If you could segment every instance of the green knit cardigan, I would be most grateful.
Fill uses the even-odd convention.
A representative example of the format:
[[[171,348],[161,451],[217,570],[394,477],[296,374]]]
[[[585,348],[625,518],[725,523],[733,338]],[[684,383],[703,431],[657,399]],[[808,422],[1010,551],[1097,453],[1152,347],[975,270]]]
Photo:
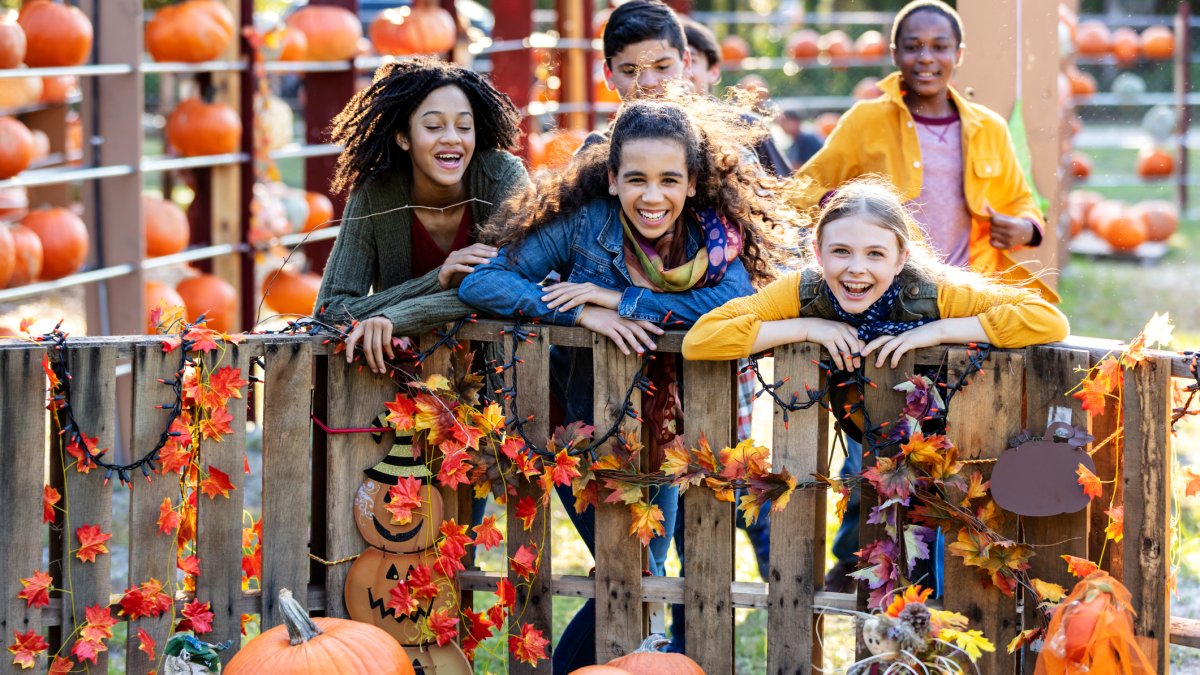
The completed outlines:
[[[342,324],[379,316],[390,319],[395,334],[411,334],[453,321],[474,311],[459,300],[456,289],[442,289],[436,269],[414,280],[411,270],[411,210],[402,208],[411,204],[411,178],[397,172],[378,178],[351,193],[345,207],[341,229],[325,269],[313,315],[327,323]],[[465,175],[469,196],[479,200],[470,204],[476,235],[481,224],[487,221],[502,202],[530,185],[526,169],[519,159],[504,151],[488,150],[475,153]]]

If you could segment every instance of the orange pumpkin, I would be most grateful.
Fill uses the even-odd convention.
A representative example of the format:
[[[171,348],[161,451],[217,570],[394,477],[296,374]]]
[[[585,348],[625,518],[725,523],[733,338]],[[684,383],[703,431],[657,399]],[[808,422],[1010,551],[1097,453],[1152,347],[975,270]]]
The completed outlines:
[[[303,32],[297,28],[291,27],[285,27],[280,38],[280,51],[277,58],[281,61],[305,61],[308,57],[308,43],[307,38]]]
[[[609,88],[603,74],[602,68],[597,64],[593,74],[593,95],[596,103],[620,104],[621,100],[619,94],[614,90]]]
[[[362,36],[362,27],[354,13],[342,7],[325,5],[307,5],[290,15],[286,21],[287,25],[304,33],[307,41],[307,59],[317,61],[332,61],[353,59],[359,52],[359,40]]]
[[[35,140],[29,129],[14,117],[0,117],[0,179],[11,178],[27,168],[34,159],[35,147]]]
[[[310,618],[288,589],[281,589],[279,596],[279,607],[285,623],[262,633],[242,647],[222,671],[226,675],[256,675],[262,673],[319,673],[323,675],[356,675],[362,673],[385,675],[416,675],[405,649],[376,627],[354,621],[324,617]]]
[[[883,57],[887,52],[888,45],[886,40],[879,30],[869,30],[860,35],[855,42],[855,51],[860,57],[871,59]]]
[[[24,217],[28,211],[29,202],[27,188],[20,186],[0,189],[0,221],[17,221]]]
[[[589,132],[576,129],[557,129],[544,136],[544,146],[539,161],[533,163],[534,168],[542,168],[555,169],[564,167],[569,164],[575,153],[582,145]]]
[[[146,257],[156,257],[174,254],[186,250],[190,237],[190,228],[185,212],[177,205],[171,201],[147,194],[142,194],[142,217],[146,247]]]
[[[1103,200],[1093,206],[1087,214],[1087,226],[1100,237],[1105,238],[1108,228],[1123,217],[1126,209],[1125,203],[1118,200]]]
[[[474,671],[471,664],[458,646],[452,642],[439,647],[436,643],[423,646],[412,646],[405,648],[417,675],[472,675]]]
[[[630,671],[608,665],[594,665],[582,667],[573,671],[568,675],[630,675]]]
[[[16,245],[8,227],[0,225],[0,288],[6,287],[13,273],[16,262]]]
[[[189,319],[194,321],[202,314],[206,315],[208,327],[221,332],[229,332],[235,325],[238,308],[238,298],[236,289],[229,283],[208,273],[182,280],[176,287],[186,306]]]
[[[44,258],[44,254],[40,239],[34,231],[20,224],[6,226],[14,242],[14,267],[8,281],[8,287],[17,287],[26,285],[35,281],[40,277]]]
[[[1174,170],[1174,160],[1171,154],[1161,148],[1147,147],[1139,151],[1137,158],[1137,174],[1144,178],[1159,178],[1171,175]]]
[[[751,47],[746,39],[738,35],[731,34],[722,39],[720,43],[720,48],[722,61],[727,62],[736,62],[750,57],[751,53]]]
[[[1092,163],[1089,157],[1085,153],[1078,151],[1073,151],[1070,156],[1073,176],[1079,179],[1085,179],[1089,177],[1092,171]]]
[[[174,324],[183,319],[186,306],[184,301],[177,291],[169,286],[158,281],[147,281],[144,285],[144,298],[147,311],[147,321],[146,330],[148,335],[157,333],[159,324],[169,331]],[[160,310],[158,322],[153,321],[152,316],[156,309]]]
[[[431,547],[436,540],[443,515],[443,503],[439,490],[428,482],[429,472],[421,459],[412,457],[411,440],[392,444],[386,457],[373,467],[364,472],[364,479],[355,496],[354,518],[359,533],[369,545],[389,553],[404,554],[416,552]],[[410,522],[394,523],[392,513],[386,509],[391,500],[390,491],[392,486],[396,485],[401,475],[425,478],[420,489],[421,507],[412,511]]]
[[[93,38],[93,27],[87,16],[77,7],[48,0],[31,0],[23,5],[17,19],[25,33],[26,41],[25,63],[31,67],[68,67],[80,65],[87,61],[91,50]]]
[[[653,634],[646,638],[640,646],[633,652],[609,661],[607,665],[623,669],[633,675],[704,675],[704,670],[694,661],[683,654],[662,652],[658,649],[670,643],[663,635]]]
[[[89,250],[89,235],[86,225],[76,214],[66,208],[46,208],[32,211],[22,220],[22,224],[35,232],[41,242],[44,255],[41,276],[43,280],[59,279],[75,272],[83,266]]]
[[[1063,609],[1063,622],[1066,636],[1065,647],[1065,652],[1069,660],[1076,663],[1082,663],[1087,655],[1087,647],[1096,628],[1097,624],[1109,601],[1107,597],[1102,595],[1098,595],[1089,601],[1075,601]]]
[[[51,103],[56,104],[65,103],[73,97],[79,94],[78,77],[70,75],[42,77],[42,89],[39,101],[43,103]]]
[[[1099,56],[1107,54],[1110,50],[1112,34],[1106,25],[1096,20],[1088,20],[1079,23],[1076,30],[1076,39],[1077,49],[1080,54],[1091,56]]]
[[[786,51],[793,59],[802,60],[816,58],[820,53],[819,41],[821,37],[817,31],[810,29],[802,29],[790,35],[786,44]]]
[[[818,44],[821,51],[833,59],[840,59],[850,56],[853,52],[853,44],[848,35],[843,30],[833,30],[821,36]]]
[[[303,232],[310,232],[328,224],[333,224],[334,211],[332,202],[326,195],[319,192],[309,191],[304,196],[308,207],[308,216],[303,227]]]
[[[420,619],[435,611],[453,609],[456,605],[457,588],[453,578],[432,572],[432,581],[439,588],[437,597],[425,602],[410,615],[397,615],[396,611],[385,606],[389,600],[391,590],[415,568],[422,565],[432,569],[436,559],[436,552],[432,549],[418,553],[398,554],[388,553],[369,545],[354,561],[347,575],[344,591],[344,600],[348,614],[353,620],[374,625],[386,631],[399,643],[405,645],[418,645],[425,642],[421,630]]]
[[[26,50],[26,39],[24,31],[17,21],[17,12],[9,11],[0,17],[0,69],[11,69],[20,66],[24,61]]]
[[[50,140],[48,135],[43,131],[39,129],[31,130],[34,151],[32,155],[31,164],[39,162],[47,158],[50,152]]]
[[[1123,66],[1127,66],[1136,62],[1140,52],[1140,43],[1138,35],[1133,29],[1126,27],[1120,27],[1112,32],[1111,41],[1111,50],[1116,61]]]
[[[1141,54],[1144,58],[1154,60],[1169,60],[1173,57],[1175,45],[1173,32],[1167,26],[1150,26],[1143,31],[1139,38]]]
[[[37,77],[14,77],[0,79],[0,109],[6,109],[23,108],[37,103],[42,94],[43,88],[42,79]],[[23,69],[24,65],[17,68]]]
[[[382,11],[371,24],[369,32],[370,40],[377,52],[381,54],[400,55],[445,53],[453,49],[457,36],[457,27],[451,14],[441,7],[419,6],[404,6]]]
[[[1130,209],[1123,209],[1118,216],[1110,219],[1104,226],[1103,237],[1115,251],[1131,251],[1147,240],[1147,229],[1145,223],[1140,219],[1134,218]]]
[[[205,103],[199,99],[192,98],[179,103],[168,118],[165,130],[166,140],[181,156],[196,156],[234,153],[240,149],[242,130],[241,120],[232,107],[219,102]]]
[[[828,137],[836,127],[840,119],[840,114],[832,112],[827,112],[819,115],[814,119],[814,124],[819,134],[823,137]]]
[[[165,6],[157,9],[145,28],[145,49],[158,62],[198,62],[214,60],[221,56],[231,44],[236,33],[236,22],[231,12],[222,4],[213,0],[187,0],[181,4]]]
[[[1081,71],[1076,68],[1072,67],[1066,72],[1070,83],[1070,91],[1073,96],[1082,97],[1090,96],[1096,92],[1097,86],[1095,78],[1091,75]]]
[[[280,270],[267,276],[264,281],[262,291],[267,305],[278,313],[307,316],[312,313],[321,284],[321,276],[309,273],[297,273],[286,270]]]
[[[1130,211],[1131,217],[1142,222],[1145,227],[1148,240],[1158,242],[1167,241],[1177,231],[1179,216],[1177,206],[1171,202],[1163,200],[1146,200],[1133,206]]]

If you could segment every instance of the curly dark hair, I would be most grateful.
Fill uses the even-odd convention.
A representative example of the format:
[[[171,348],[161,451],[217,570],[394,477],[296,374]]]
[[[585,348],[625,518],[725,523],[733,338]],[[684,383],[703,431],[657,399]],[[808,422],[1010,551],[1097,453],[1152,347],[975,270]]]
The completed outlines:
[[[773,279],[778,255],[786,248],[785,240],[793,236],[803,218],[773,193],[782,183],[762,170],[748,148],[768,132],[763,125],[748,121],[734,105],[675,92],[668,100],[639,100],[625,103],[612,124],[610,139],[585,147],[563,171],[541,173],[532,188],[507,200],[482,228],[481,240],[518,249],[530,231],[547,224],[560,215],[574,213],[595,199],[618,199],[608,193],[609,173],[618,173],[625,143],[645,139],[671,139],[684,146],[688,175],[697,177],[696,196],[688,198],[688,206],[699,209],[713,208],[743,228],[745,244],[740,256],[754,283],[761,284]]]
[[[520,131],[520,114],[508,96],[498,91],[479,74],[463,67],[427,57],[419,57],[386,63],[379,67],[371,84],[356,94],[332,121],[328,132],[331,142],[343,145],[331,183],[332,192],[339,193],[359,188],[377,177],[397,170],[411,176],[412,164],[408,153],[400,149],[394,140],[398,131],[408,135],[411,116],[432,91],[447,86],[456,86],[468,97],[475,120],[476,151],[492,149],[510,150],[518,146]]]

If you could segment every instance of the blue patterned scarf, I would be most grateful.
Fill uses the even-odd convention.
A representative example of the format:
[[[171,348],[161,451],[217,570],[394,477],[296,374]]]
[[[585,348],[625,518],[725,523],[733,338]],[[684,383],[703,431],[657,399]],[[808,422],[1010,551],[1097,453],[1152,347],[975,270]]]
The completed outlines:
[[[821,285],[822,292],[828,297],[838,320],[856,328],[859,339],[868,343],[881,335],[897,335],[936,320],[928,317],[910,321],[889,321],[888,318],[901,293],[901,285],[894,281],[882,296],[861,313],[851,314],[842,308],[826,282]]]

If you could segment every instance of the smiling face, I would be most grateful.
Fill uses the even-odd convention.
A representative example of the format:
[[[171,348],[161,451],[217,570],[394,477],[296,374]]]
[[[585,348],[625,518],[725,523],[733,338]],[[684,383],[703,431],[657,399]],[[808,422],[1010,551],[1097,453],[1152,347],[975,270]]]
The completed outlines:
[[[621,150],[621,160],[617,173],[609,175],[610,186],[615,190],[626,218],[641,235],[651,241],[655,241],[670,229],[683,211],[688,197],[694,195],[696,179],[688,174],[685,148],[680,142],[666,139],[638,139],[625,142]]]
[[[449,188],[461,185],[466,168],[474,153],[476,140],[473,110],[465,93],[456,86],[449,85],[433,90],[410,117],[408,134],[397,132],[396,141],[401,148],[409,152],[414,170],[414,182],[419,186]]]
[[[901,250],[898,238],[892,231],[858,214],[852,214],[824,224],[821,230],[816,259],[822,268],[824,278],[838,303],[847,313],[856,314],[864,311],[883,295],[907,262],[909,252]]]
[[[918,11],[906,17],[896,36],[896,42],[892,50],[893,62],[899,70],[912,109],[919,113],[927,106],[935,113],[940,112],[939,108],[946,106],[948,88],[955,69],[961,61],[962,52],[951,21],[941,14],[933,11]]]
[[[609,88],[617,92],[622,100],[631,100],[645,96],[661,96],[665,91],[665,85],[672,80],[687,80],[690,68],[690,55],[686,50],[682,53],[666,41],[654,39],[630,44],[615,54],[604,66],[604,75]]]

